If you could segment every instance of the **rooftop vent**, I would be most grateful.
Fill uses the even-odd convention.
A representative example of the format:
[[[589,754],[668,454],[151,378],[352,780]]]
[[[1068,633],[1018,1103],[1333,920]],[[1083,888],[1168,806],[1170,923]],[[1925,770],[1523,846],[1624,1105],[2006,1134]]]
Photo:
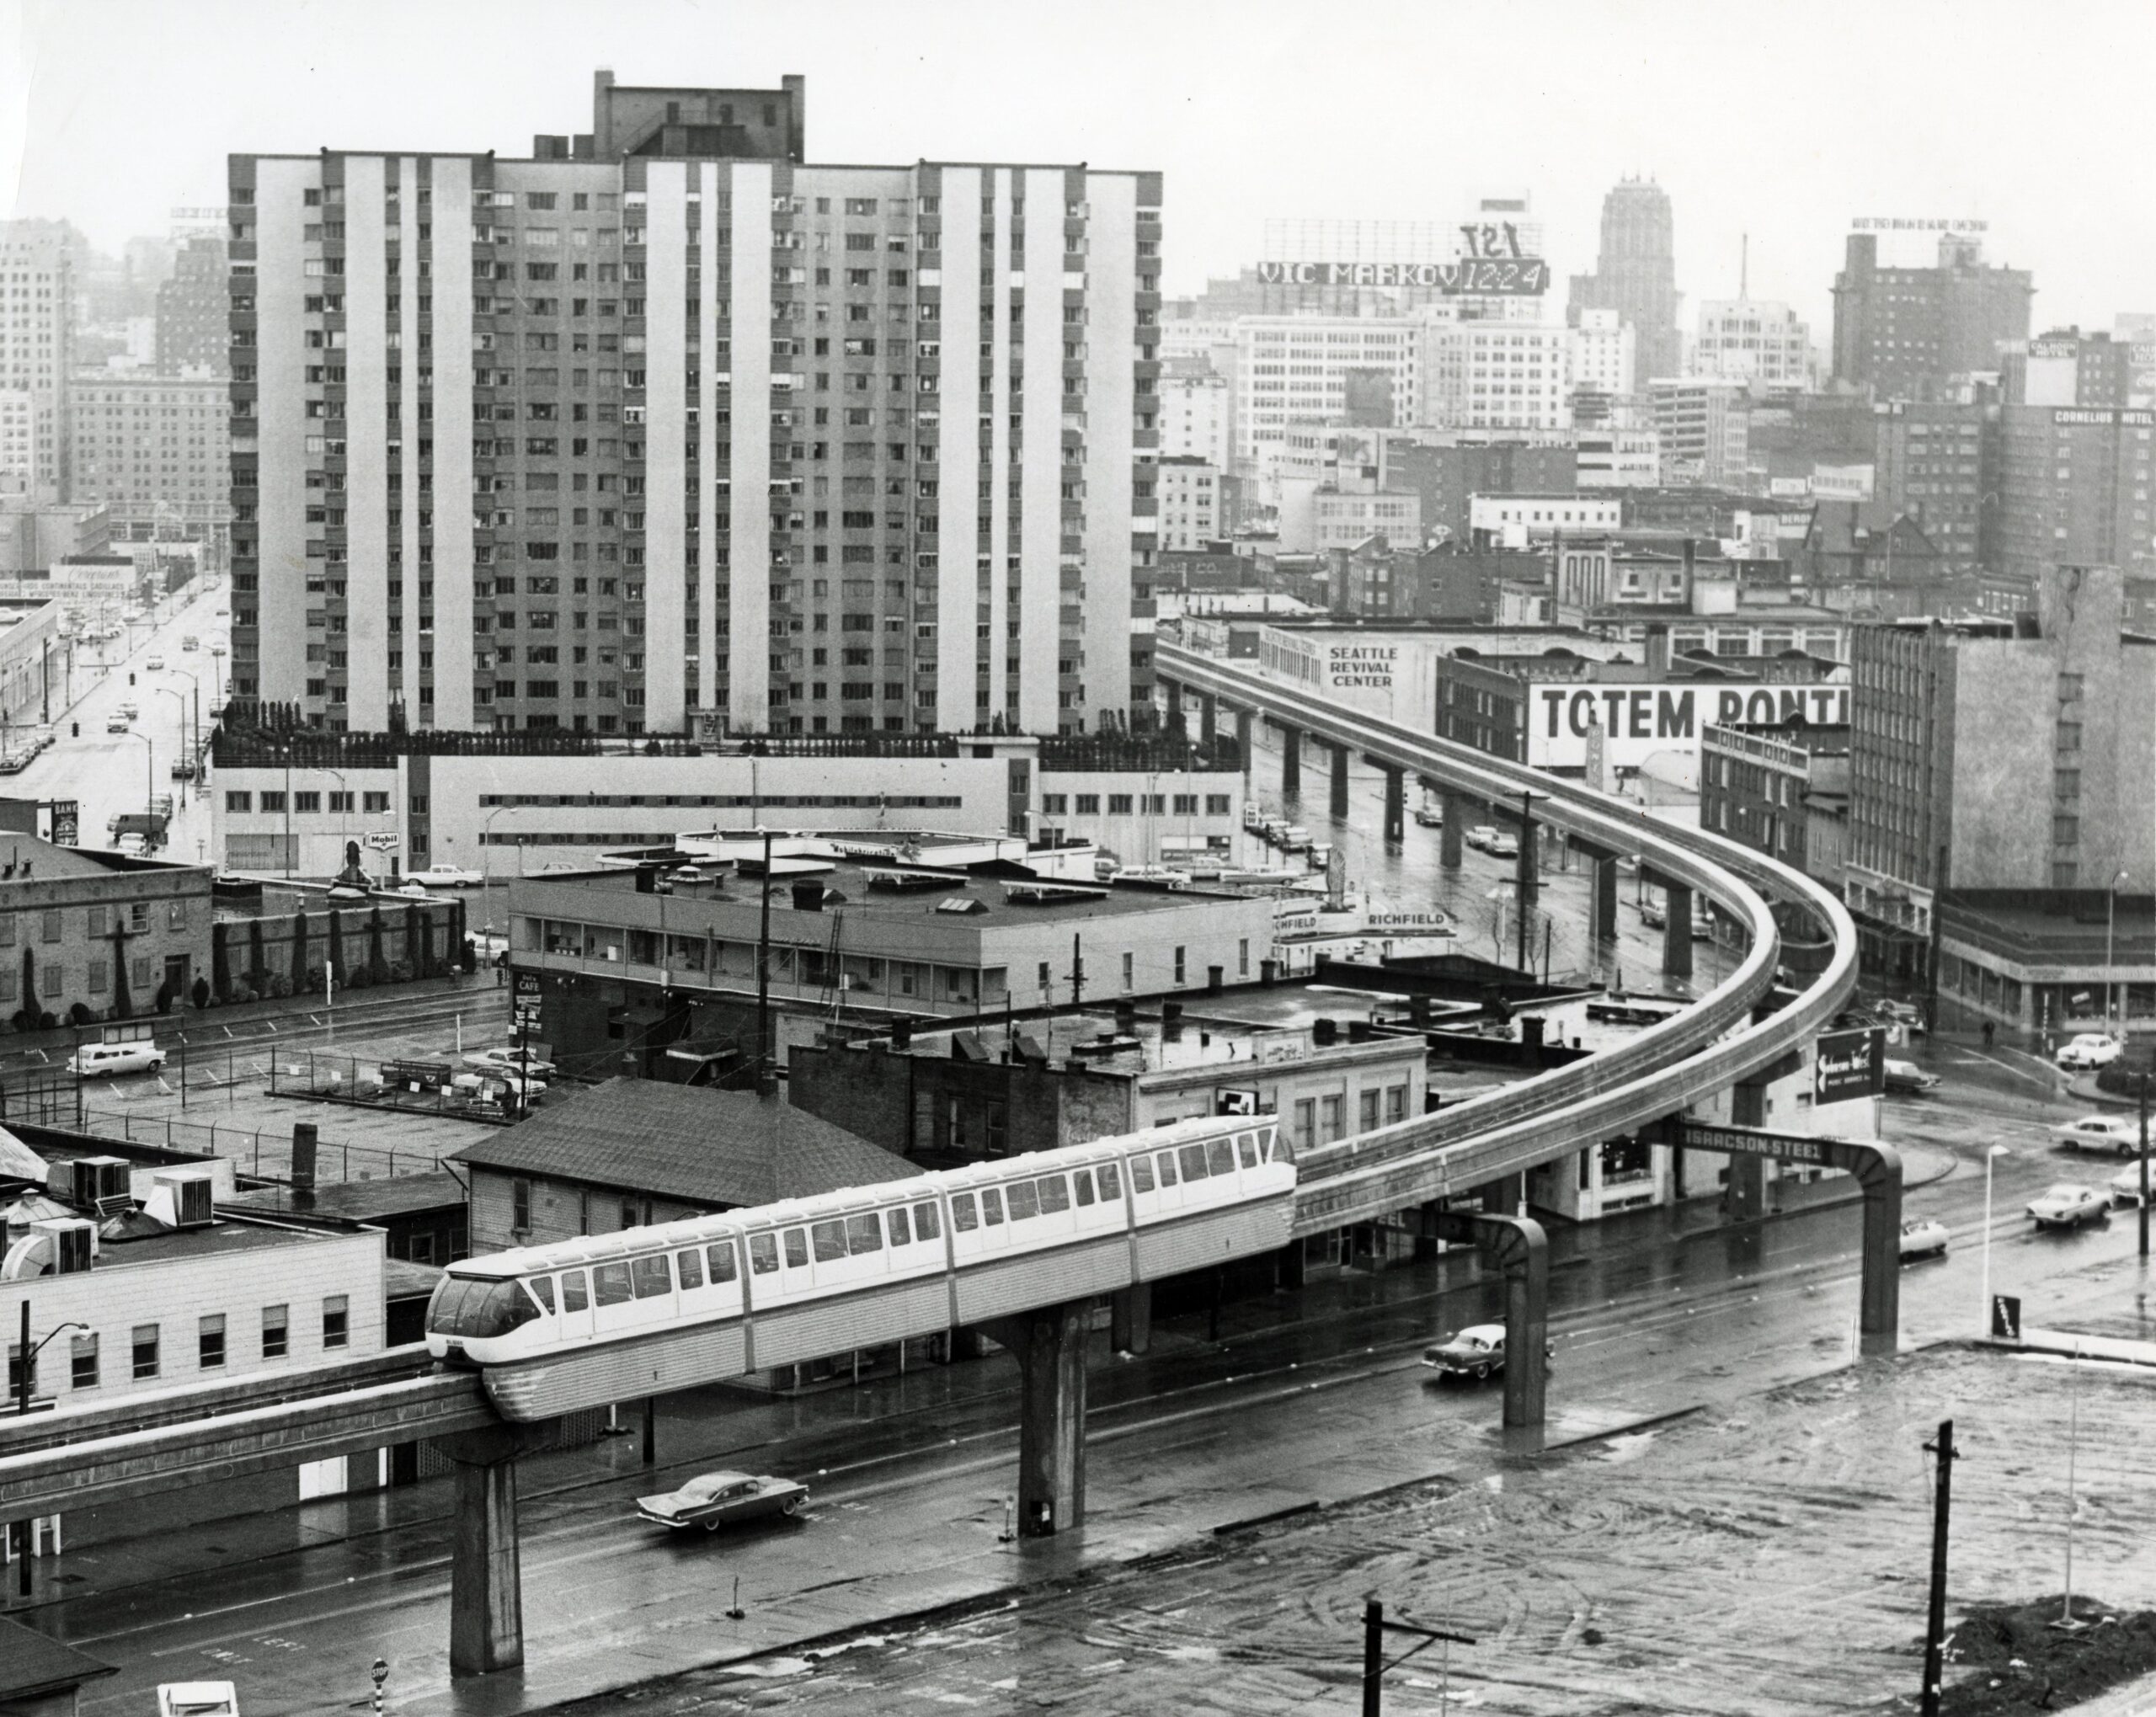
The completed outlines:
[[[211,1170],[206,1167],[183,1169],[155,1176],[152,1197],[144,1208],[146,1214],[174,1229],[192,1229],[209,1226],[214,1221],[214,1182]]]
[[[69,1218],[37,1221],[30,1224],[27,1234],[8,1249],[4,1261],[0,1261],[0,1280],[18,1281],[44,1275],[79,1273],[89,1271],[97,1249],[96,1224],[86,1218]]]

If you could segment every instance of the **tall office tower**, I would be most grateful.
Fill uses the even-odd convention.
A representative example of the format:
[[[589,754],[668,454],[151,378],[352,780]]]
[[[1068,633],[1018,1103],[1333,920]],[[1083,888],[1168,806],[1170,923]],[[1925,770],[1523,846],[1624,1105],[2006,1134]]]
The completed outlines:
[[[73,277],[70,232],[64,222],[24,219],[0,222],[0,394],[10,395],[4,414],[13,427],[5,441],[6,463],[0,470],[0,491],[51,504],[69,498],[67,410],[73,317]]]
[[[227,246],[221,238],[192,237],[175,255],[173,274],[157,288],[156,308],[156,366],[161,373],[172,376],[198,366],[221,376],[228,371],[230,312]]]
[[[591,135],[536,138],[532,156],[339,152],[232,158],[235,693],[299,705],[307,720],[332,727],[550,728],[620,733],[1078,728],[1123,715],[1130,701],[1132,572],[1155,555],[1160,175],[1080,168],[924,163],[887,168],[803,165],[804,91],[627,87],[599,72]]]
[[[1871,388],[1878,399],[1941,397],[1951,377],[1998,370],[2007,343],[2027,340],[2034,287],[2030,272],[1983,264],[1980,240],[1949,232],[1940,238],[1935,264],[1929,268],[1881,267],[1876,233],[1865,232],[1847,236],[1844,266],[1834,280],[1833,380]]]
[[[1641,382],[1679,375],[1683,350],[1676,323],[1679,299],[1674,283],[1673,222],[1668,194],[1651,180],[1627,179],[1608,192],[1603,207],[1598,264],[1594,274],[1572,276],[1568,319],[1577,325],[1581,311],[1597,308],[1614,310],[1636,333],[1636,373]]]

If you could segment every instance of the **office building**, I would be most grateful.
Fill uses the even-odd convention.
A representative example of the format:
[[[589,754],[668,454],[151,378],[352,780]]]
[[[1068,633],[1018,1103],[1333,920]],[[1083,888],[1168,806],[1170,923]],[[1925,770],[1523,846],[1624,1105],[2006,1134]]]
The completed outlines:
[[[1702,301],[1689,369],[1694,376],[1732,379],[1771,387],[1807,388],[1812,374],[1809,327],[1784,302],[1740,299]]]
[[[1823,841],[1813,851],[1812,803],[1816,796],[1838,811],[1845,808],[1849,787],[1849,735],[1848,727],[1790,723],[1785,726],[1710,725],[1701,739],[1700,826],[1838,888],[1838,842]]]
[[[1230,468],[1234,445],[1230,383],[1226,378],[1208,372],[1165,375],[1160,381],[1160,454],[1162,460],[1178,457],[1199,459],[1225,472]]]
[[[2053,331],[2004,353],[2000,367],[2000,394],[2005,403],[2019,405],[2070,406],[2116,409],[2135,404],[2136,382],[2132,345],[2101,331],[2085,335],[2077,328]]]
[[[1163,455],[1157,466],[1161,549],[1182,551],[1197,549],[1223,536],[1223,486],[1226,479],[1220,468],[1198,456]]]
[[[1569,330],[1569,386],[1574,396],[1590,394],[1606,403],[1634,393],[1637,379],[1637,333],[1614,308],[1582,309],[1577,324]]]
[[[1413,420],[1435,428],[1495,431],[1559,431],[1572,424],[1566,384],[1570,333],[1563,325],[1517,320],[1433,320],[1423,324],[1421,409]]]
[[[1245,317],[1235,324],[1232,386],[1233,455],[1236,461],[1258,466],[1281,446],[1288,424],[1295,419],[1342,420],[1345,415],[1350,374],[1365,372],[1380,380],[1392,403],[1394,423],[1412,422],[1419,406],[1420,324],[1404,317]]]
[[[81,372],[72,381],[68,419],[75,500],[110,505],[117,514],[154,515],[161,505],[183,516],[221,516],[228,504],[230,481],[227,386],[204,371],[190,376]]]
[[[63,221],[19,220],[0,221],[0,451],[13,449],[0,465],[0,491],[47,505],[70,500],[67,430],[67,402],[75,317],[72,232]]]
[[[1876,406],[1875,498],[1891,515],[1913,518],[1951,564],[1972,568],[1988,553],[1988,525],[1998,504],[1999,409],[1993,402],[1921,402],[1897,400]]]
[[[1588,309],[1611,309],[1636,332],[1636,373],[1643,379],[1678,375],[1683,349],[1676,323],[1679,298],[1674,282],[1673,222],[1668,195],[1651,180],[1626,178],[1607,194],[1602,210],[1599,251],[1596,272],[1572,278],[1568,320],[1577,323]]]
[[[1582,490],[1652,487],[1661,481],[1661,445],[1658,435],[1653,428],[1582,427],[1576,432],[1576,479]]]
[[[1420,520],[1427,531],[1465,542],[1471,529],[1471,504],[1476,495],[1561,494],[1578,487],[1579,456],[1569,436],[1534,438],[1455,433],[1428,436],[1389,438],[1383,443],[1383,478],[1389,488],[1413,490],[1421,499]]]
[[[1949,232],[1940,238],[1933,267],[1882,267],[1878,261],[1878,234],[1866,232],[1847,236],[1844,265],[1834,281],[1833,378],[1853,387],[1870,389],[1876,398],[1925,398],[1940,396],[1954,376],[1997,371],[2008,345],[2027,339],[2033,284],[2029,271],[1984,264],[1980,240]]]
[[[1712,378],[1656,379],[1649,383],[1662,485],[1744,488],[1748,473],[1748,403],[1743,384]]]
[[[697,723],[739,733],[1096,728],[1130,705],[1132,572],[1153,557],[1160,176],[1048,165],[806,166],[803,83],[769,90],[629,88],[600,72],[590,135],[536,138],[532,157],[390,152],[232,157],[235,693],[297,705],[309,723],[358,729],[511,728],[678,734]]]
[[[2020,581],[2034,580],[2057,565],[2111,565],[2124,569],[2146,568],[2156,553],[2156,411],[2009,403],[1999,408],[1999,483],[1993,557],[1997,569]]]
[[[229,259],[225,242],[215,237],[191,237],[173,257],[172,275],[157,287],[155,320],[155,366],[161,374],[175,375],[200,369],[221,377],[229,374],[230,315]]]

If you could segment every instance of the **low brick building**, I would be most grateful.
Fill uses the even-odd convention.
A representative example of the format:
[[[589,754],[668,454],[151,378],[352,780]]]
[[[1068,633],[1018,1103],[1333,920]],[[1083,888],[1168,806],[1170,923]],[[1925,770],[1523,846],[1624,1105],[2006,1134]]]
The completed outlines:
[[[118,853],[56,845],[25,833],[0,832],[0,1017],[35,1026],[48,1014],[56,1023],[120,1018],[154,1010],[159,994],[181,997],[207,968],[212,916],[209,867],[131,857]]]

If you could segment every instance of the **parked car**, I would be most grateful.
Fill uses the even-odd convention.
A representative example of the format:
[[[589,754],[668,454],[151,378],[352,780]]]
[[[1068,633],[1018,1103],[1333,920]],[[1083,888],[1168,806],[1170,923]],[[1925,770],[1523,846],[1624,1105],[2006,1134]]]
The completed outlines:
[[[2122,1046],[2118,1040],[2105,1033],[2079,1033],[2059,1048],[2055,1058],[2057,1065],[2065,1069],[2081,1069],[2098,1068],[2110,1064],[2117,1059],[2122,1052]]]
[[[723,1526],[775,1516],[794,1517],[808,1500],[809,1488],[796,1480],[723,1470],[694,1477],[674,1491],[638,1498],[637,1512],[641,1518],[676,1530],[700,1526],[713,1533]]]
[[[144,1072],[157,1072],[166,1064],[166,1054],[152,1040],[112,1043],[80,1044],[67,1063],[66,1070],[79,1078],[115,1077]]]
[[[194,635],[188,635],[182,637],[180,648],[184,653],[194,653],[199,651],[200,646],[199,638]]]
[[[1448,1376],[1471,1376],[1479,1380],[1503,1372],[1506,1350],[1506,1327],[1502,1324],[1487,1324],[1465,1327],[1447,1341],[1427,1348],[1422,1356],[1422,1365],[1432,1368],[1437,1375],[1425,1381],[1436,1382]]]
[[[174,761],[170,767],[171,778],[177,780],[188,781],[195,778],[196,772],[196,765],[191,759],[181,758]]]
[[[130,699],[122,701],[117,707],[118,713],[124,716],[131,722],[139,717],[140,712],[139,705],[136,701]]]
[[[1492,842],[1497,838],[1498,831],[1494,825],[1483,824],[1471,826],[1465,831],[1463,839],[1468,845],[1487,851]]]
[[[1492,835],[1485,850],[1492,856],[1503,859],[1516,859],[1519,856],[1520,847],[1517,838],[1509,832],[1497,829]]]
[[[1926,1071],[1909,1061],[1890,1058],[1884,1061],[1884,1087],[1889,1092],[1904,1094],[1920,1094],[1937,1088],[1941,1083],[1940,1077]]]
[[[1643,925],[1654,930],[1666,927],[1667,919],[1665,909],[1660,904],[1651,901],[1642,901],[1638,908]]]
[[[2111,1204],[2108,1195],[2087,1186],[2076,1183],[2056,1183],[2026,1207],[2038,1229],[2048,1228],[2075,1229],[2087,1223],[2103,1221]]]
[[[1945,1224],[1935,1219],[1913,1219],[1903,1224],[1899,1238],[1899,1255],[1902,1260],[1929,1256],[1944,1256],[1947,1251],[1950,1236]]]
[[[1874,1012],[1878,1019],[1886,1023],[1903,1025],[1913,1032],[1921,1032],[1924,1028],[1922,1009],[1913,1004],[1891,999],[1882,999],[1874,1005]]]
[[[556,1064],[542,1057],[520,1058],[515,1046],[496,1047],[465,1054],[462,1058],[465,1065],[490,1071],[527,1072],[536,1079],[552,1078],[558,1070]]]
[[[2140,1164],[2137,1161],[2114,1175],[2106,1183],[2106,1188],[2113,1205],[2138,1207],[2142,1202]],[[2156,1184],[2156,1162],[2151,1162],[2152,1184]]]
[[[486,878],[482,872],[440,862],[407,872],[407,880],[427,888],[453,888],[480,886]]]
[[[2131,1117],[2095,1115],[2053,1125],[2048,1130],[2052,1138],[2064,1146],[2128,1157],[2138,1154],[2139,1131],[2137,1121]]]

